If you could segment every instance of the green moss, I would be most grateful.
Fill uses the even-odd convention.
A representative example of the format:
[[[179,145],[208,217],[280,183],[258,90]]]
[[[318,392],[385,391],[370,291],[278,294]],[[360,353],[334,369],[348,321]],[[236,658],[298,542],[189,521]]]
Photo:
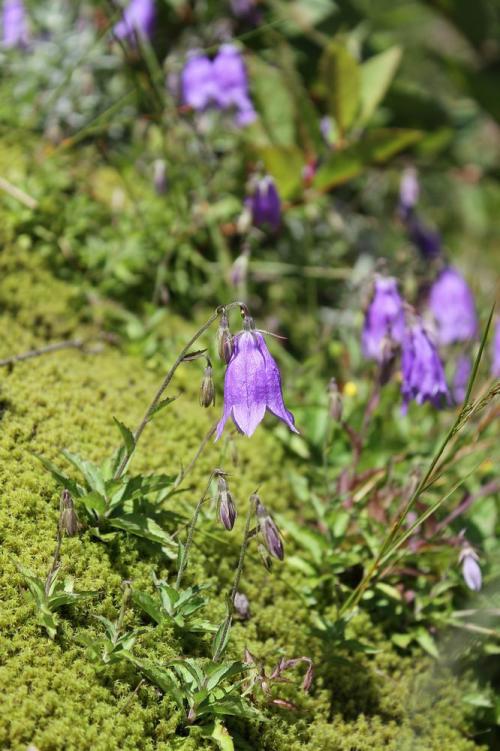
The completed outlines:
[[[69,350],[31,360],[0,371],[0,572],[1,609],[0,614],[0,685],[4,688],[0,710],[0,748],[23,751],[30,742],[44,751],[104,751],[142,749],[193,751],[213,748],[195,729],[187,737],[175,705],[152,686],[142,683],[132,667],[119,665],[106,672],[99,671],[86,657],[82,636],[98,632],[94,614],[115,618],[120,605],[123,578],[147,588],[152,568],[164,575],[173,574],[175,564],[124,535],[108,545],[93,541],[88,533],[63,542],[63,574],[75,576],[77,589],[97,590],[100,596],[63,612],[57,639],[51,642],[37,624],[34,609],[15,560],[44,577],[54,549],[58,502],[58,487],[30,453],[35,450],[60,463],[59,450],[64,447],[98,461],[113,449],[118,439],[111,416],[135,426],[162,375],[112,349],[95,356]],[[479,748],[467,738],[467,720],[461,704],[462,686],[449,672],[416,654],[411,661],[397,656],[365,616],[353,625],[382,650],[375,657],[357,657],[347,664],[332,660],[319,640],[309,634],[307,610],[291,589],[298,576],[284,565],[267,573],[255,558],[248,558],[242,587],[251,601],[252,619],[235,625],[230,650],[240,657],[245,644],[270,667],[282,656],[311,655],[318,668],[312,695],[306,697],[293,685],[284,685],[278,695],[289,697],[299,707],[295,713],[268,708],[269,723],[233,726],[242,737],[241,746],[264,751],[375,751],[379,749],[423,751],[470,751]],[[52,279],[41,263],[16,249],[0,253],[0,357],[72,333],[81,326],[73,305],[76,291]],[[253,441],[238,438],[210,445],[199,461],[183,493],[173,497],[168,506],[182,512],[194,505],[212,467],[221,465],[232,472],[231,484],[243,512],[247,496],[260,484],[265,502],[271,509],[286,511],[293,496],[287,482],[291,463],[270,430],[261,428]],[[134,461],[135,469],[175,473],[190,460],[218,411],[203,412],[196,402],[201,368],[191,363],[178,373],[171,392],[183,394],[148,427]],[[187,580],[212,583],[211,619],[222,618],[224,600],[237,560],[243,513],[233,534],[223,534],[206,513],[188,569]],[[200,655],[208,654],[206,639],[185,641],[169,627],[147,628],[137,640],[137,655],[162,661],[180,653],[188,645]],[[127,610],[126,625],[137,626],[144,623],[137,611]],[[237,447],[238,465],[232,465],[233,447]]]

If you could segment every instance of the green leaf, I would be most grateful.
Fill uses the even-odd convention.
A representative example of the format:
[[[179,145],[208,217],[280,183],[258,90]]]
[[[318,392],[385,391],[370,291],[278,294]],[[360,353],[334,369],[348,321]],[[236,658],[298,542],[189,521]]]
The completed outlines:
[[[135,439],[133,434],[129,428],[128,428],[116,418],[114,416],[113,419],[120,432],[123,439],[127,454],[128,457],[131,457],[135,449]]]
[[[251,87],[261,118],[260,123],[263,127],[270,143],[283,148],[289,148],[295,145],[296,141],[295,126],[295,111],[294,102],[281,70],[277,67],[266,62],[261,57],[253,56],[247,60],[250,77]]]
[[[160,401],[151,412],[149,415],[148,420],[149,421],[155,416],[162,410],[169,405],[179,397],[175,396],[173,397],[168,397]]]
[[[80,471],[91,489],[96,491],[103,496],[106,495],[104,479],[102,475],[101,470],[95,463],[85,460],[78,455],[63,448],[61,454]]]
[[[289,199],[302,187],[302,173],[305,162],[305,157],[301,150],[296,146],[285,148],[268,146],[257,148],[257,154],[263,161],[267,172],[271,174],[277,185],[278,190],[282,198]]]
[[[202,737],[212,739],[221,751],[234,751],[234,746],[233,741],[228,731],[219,719],[214,721],[214,722],[202,727],[201,732]]]
[[[343,136],[352,123],[358,110],[360,93],[360,67],[345,45],[336,41],[330,43],[325,50],[321,63],[322,78],[325,89],[329,111],[335,119],[341,135]]]
[[[439,652],[436,644],[432,636],[424,627],[419,628],[415,635],[416,640],[421,647],[430,655],[435,658],[439,658]]]
[[[132,594],[132,598],[135,603],[154,620],[157,624],[161,624],[164,619],[164,615],[161,608],[156,600],[147,593],[139,590],[133,590]]]
[[[208,676],[205,686],[209,692],[218,686],[223,681],[248,670],[249,666],[239,661],[221,664],[213,663],[206,669]]]
[[[41,463],[51,474],[57,483],[71,492],[76,497],[80,496],[84,491],[75,481],[70,478],[61,470],[49,460],[36,452],[32,452],[33,456],[38,459]]]
[[[316,173],[313,183],[313,187],[320,191],[327,191],[352,179],[362,173],[365,167],[372,164],[383,163],[399,152],[418,142],[422,136],[421,132],[416,130],[396,129],[378,129],[367,132],[362,140],[330,155],[328,159]]]
[[[231,629],[229,628],[226,629],[226,619],[219,625],[219,626],[213,640],[212,645],[212,656],[221,655],[225,651],[229,638]]]
[[[361,65],[360,109],[357,121],[357,125],[365,125],[375,111],[388,89],[393,79],[401,59],[402,52],[400,47],[394,46],[381,53],[370,58]]]
[[[108,523],[114,528],[119,529],[134,535],[151,541],[159,544],[168,549],[175,551],[177,546],[172,537],[165,531],[152,519],[139,514],[129,514],[110,518]]]
[[[81,502],[87,510],[96,512],[98,517],[104,514],[106,510],[106,503],[105,499],[101,494],[96,491],[93,491],[81,497]]]

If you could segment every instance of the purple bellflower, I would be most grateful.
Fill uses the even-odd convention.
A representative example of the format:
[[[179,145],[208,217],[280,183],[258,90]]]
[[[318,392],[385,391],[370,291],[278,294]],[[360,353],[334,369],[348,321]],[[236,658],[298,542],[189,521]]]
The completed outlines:
[[[495,329],[493,338],[492,349],[492,363],[491,370],[493,377],[500,378],[500,318],[497,318],[495,325]]]
[[[402,382],[401,389],[403,397],[403,412],[406,412],[409,401],[413,398],[419,404],[429,400],[437,409],[449,400],[449,394],[445,378],[444,369],[435,346],[425,330],[420,319],[416,319],[406,330],[402,343]]]
[[[460,273],[452,267],[446,267],[440,272],[429,293],[429,306],[436,322],[436,336],[438,344],[446,345],[461,341],[466,341],[474,338],[477,334],[478,324],[473,295],[467,283]]]
[[[467,388],[472,369],[472,365],[470,357],[466,353],[459,356],[457,361],[453,378],[452,389],[453,398],[456,404],[462,404],[465,398],[467,392]]]
[[[479,558],[476,552],[466,542],[461,551],[459,557],[459,561],[462,565],[462,572],[464,580],[468,588],[476,592],[481,590],[482,584],[482,576],[480,567],[478,562]]]
[[[253,224],[258,227],[263,228],[268,227],[275,232],[279,229],[281,221],[281,201],[274,181],[272,177],[268,175],[257,181],[254,191],[248,200],[247,205],[251,211]]]
[[[197,111],[202,111],[211,106],[224,110],[233,110],[235,114],[235,121],[238,126],[243,127],[254,121],[257,116],[250,98],[247,73],[242,55],[234,45],[224,44],[213,61],[201,53],[196,53],[189,58],[182,73],[182,101]]]
[[[247,73],[242,55],[235,45],[223,44],[213,62],[214,73],[217,83],[217,103],[223,109],[234,109],[236,113],[236,123],[242,127],[248,125],[256,119],[256,114],[249,94]]]
[[[214,74],[212,62],[208,57],[200,53],[195,53],[188,60],[182,72],[181,82],[183,102],[197,111],[202,111],[215,102],[217,97],[217,85]]]
[[[372,299],[366,311],[362,336],[362,347],[364,355],[381,363],[385,360],[387,353],[387,343],[402,344],[405,326],[404,307],[403,301],[398,291],[396,279],[392,278],[376,277]]]
[[[115,36],[119,39],[128,39],[134,43],[136,35],[150,39],[153,33],[156,14],[155,9],[155,0],[131,0],[125,9],[122,18],[115,26],[113,30]]]
[[[234,336],[233,340],[234,350],[226,370],[224,386],[224,412],[217,426],[216,441],[220,438],[227,420],[231,417],[239,431],[248,436],[252,435],[264,416],[267,409],[286,424],[292,432],[300,432],[295,428],[293,415],[286,409],[283,399],[280,373],[277,365],[270,353],[262,334],[254,329],[252,319],[246,317],[244,330]]]
[[[26,46],[29,41],[25,7],[22,0],[4,0],[2,12],[2,40],[3,46],[9,48]]]

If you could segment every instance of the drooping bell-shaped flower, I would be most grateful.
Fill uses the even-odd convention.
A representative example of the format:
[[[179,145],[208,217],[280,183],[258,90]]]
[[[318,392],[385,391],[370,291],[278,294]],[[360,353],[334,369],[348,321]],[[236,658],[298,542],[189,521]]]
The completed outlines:
[[[245,126],[256,120],[256,113],[250,98],[247,72],[243,58],[238,48],[231,44],[223,44],[213,62],[213,70],[217,85],[216,97],[218,105],[223,109],[234,109],[236,113],[236,123],[240,126]]]
[[[124,11],[122,18],[114,27],[113,31],[115,36],[119,39],[127,39],[132,42],[136,40],[136,35],[147,38],[151,38],[153,33],[156,15],[155,0],[131,0]]]
[[[492,348],[492,359],[491,372],[494,378],[500,378],[500,318],[497,318],[493,337]]]
[[[218,89],[211,60],[206,56],[200,53],[194,53],[189,57],[183,70],[181,78],[182,96],[183,103],[188,105],[197,111],[202,111],[217,101]]]
[[[224,385],[224,412],[217,426],[216,441],[220,438],[227,420],[231,417],[237,428],[247,436],[251,436],[263,418],[267,409],[286,424],[291,431],[299,433],[294,424],[294,417],[284,406],[280,373],[277,365],[270,353],[262,334],[252,328],[251,319],[246,319],[244,330],[233,337],[233,353],[226,370]]]
[[[459,557],[459,561],[462,565],[462,574],[467,587],[473,591],[480,591],[482,586],[482,576],[479,564],[479,558],[476,552],[466,542],[461,551]]]
[[[429,306],[436,323],[436,338],[439,345],[446,345],[461,341],[466,341],[472,339],[477,335],[478,323],[473,295],[467,283],[460,273],[454,267],[446,267],[440,272],[429,293]]]
[[[397,281],[390,277],[377,277],[375,281],[373,295],[369,305],[366,311],[362,335],[362,347],[365,357],[376,360],[381,363],[385,361],[389,343],[401,344],[403,338],[405,325],[404,304],[397,287]]]
[[[4,47],[12,48],[15,47],[24,47],[29,41],[26,12],[23,0],[4,0],[2,11],[2,42]]]
[[[424,328],[420,319],[416,319],[405,331],[402,343],[402,383],[401,388],[403,399],[403,411],[406,411],[409,401],[413,399],[419,404],[428,401],[438,408],[449,400],[449,394],[445,378],[444,370],[436,348]]]
[[[470,357],[465,354],[458,357],[455,369],[452,386],[452,392],[453,398],[456,404],[461,404],[464,400],[467,392],[467,388],[472,369],[472,365]]]
[[[253,224],[260,228],[270,228],[273,232],[279,229],[281,221],[281,200],[273,178],[268,175],[257,181],[253,193],[248,199],[247,204],[251,212]]]

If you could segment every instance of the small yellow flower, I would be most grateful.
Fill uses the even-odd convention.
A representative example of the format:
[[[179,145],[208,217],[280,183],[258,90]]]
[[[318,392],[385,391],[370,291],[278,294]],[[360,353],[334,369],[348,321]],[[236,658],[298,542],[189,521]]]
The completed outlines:
[[[358,391],[357,385],[353,382],[349,381],[344,384],[343,392],[346,396],[353,397],[357,395]]]

